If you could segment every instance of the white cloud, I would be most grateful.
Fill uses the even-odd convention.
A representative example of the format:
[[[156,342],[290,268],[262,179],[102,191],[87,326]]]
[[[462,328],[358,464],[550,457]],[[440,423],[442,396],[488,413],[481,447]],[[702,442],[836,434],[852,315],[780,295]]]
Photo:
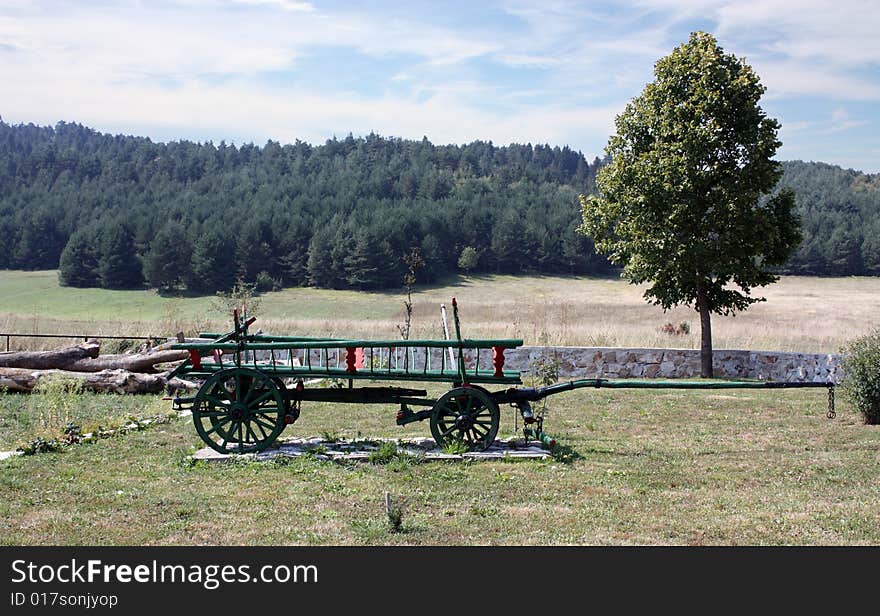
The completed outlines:
[[[310,2],[299,2],[291,0],[230,0],[234,4],[238,4],[254,6],[264,6],[272,8],[278,8],[287,11],[298,11],[311,12],[316,9]]]
[[[806,140],[811,132],[840,132],[877,124],[860,111],[848,116],[847,103],[880,101],[877,65],[880,61],[880,11],[860,0],[628,0],[604,4],[559,0],[501,0],[505,19],[452,20],[448,8],[432,5],[423,13],[351,4],[343,8],[298,0],[168,0],[162,3],[123,2],[102,4],[100,9],[85,1],[58,5],[20,0],[0,0],[0,83],[4,83],[1,113],[7,121],[77,121],[122,132],[152,128],[183,138],[303,139],[321,141],[334,134],[377,132],[384,134],[456,142],[484,139],[568,144],[598,154],[613,129],[613,116],[650,81],[654,61],[682,42],[696,22],[716,33],[726,50],[748,59],[768,88],[767,99],[782,112],[807,97],[825,104],[814,118],[795,113],[782,130]],[[345,65],[317,66],[317,61],[349,57],[370,69],[369,83]],[[332,80],[304,78],[309,71],[348,80],[334,88]]]
[[[770,99],[785,97],[811,96],[836,100],[861,101],[871,101],[880,100],[880,83],[866,81],[854,76],[839,72],[827,67],[789,61],[778,62],[774,61],[755,60],[751,62],[763,83],[768,89],[766,96]]]

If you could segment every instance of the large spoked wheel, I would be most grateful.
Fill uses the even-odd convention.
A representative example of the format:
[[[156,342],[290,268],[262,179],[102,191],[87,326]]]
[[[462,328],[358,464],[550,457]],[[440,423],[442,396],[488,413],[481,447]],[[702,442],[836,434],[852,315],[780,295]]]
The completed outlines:
[[[196,430],[205,443],[220,453],[249,453],[262,451],[276,440],[285,427],[286,404],[279,388],[272,378],[252,369],[242,368],[230,368],[211,375],[197,393],[192,409]]]
[[[445,448],[459,442],[473,451],[483,451],[493,444],[498,432],[500,423],[500,412],[498,406],[483,390],[467,387],[452,389],[442,396],[434,405],[430,420],[431,433],[439,446]]]

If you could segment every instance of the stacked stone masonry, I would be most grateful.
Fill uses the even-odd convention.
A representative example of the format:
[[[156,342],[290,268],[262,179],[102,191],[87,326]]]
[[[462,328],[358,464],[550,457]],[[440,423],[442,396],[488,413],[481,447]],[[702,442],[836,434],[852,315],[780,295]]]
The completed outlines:
[[[569,347],[523,347],[507,352],[506,367],[526,370],[542,357],[554,358],[559,361],[560,376],[569,378],[687,378],[700,376],[700,351],[688,349],[644,349]],[[717,378],[735,378],[793,382],[839,382],[842,376],[839,355],[761,351],[729,350],[715,350],[713,354],[714,373]]]
[[[526,346],[505,351],[504,369],[528,372],[545,357],[557,361],[560,379],[581,378],[692,378],[700,375],[700,351],[691,349],[669,349]],[[736,378],[794,382],[839,382],[842,377],[840,355],[764,351],[714,350],[714,370],[716,378]],[[433,349],[427,363],[423,349],[409,349],[409,357],[404,360],[404,349],[397,349],[390,358],[376,350],[372,360],[378,374],[385,367],[402,368],[405,361],[410,370],[448,368],[455,368],[442,353],[440,349]],[[320,352],[314,349],[311,353],[312,365],[345,366],[344,349],[340,354],[335,350]],[[492,369],[492,350],[480,350],[479,368]],[[475,358],[473,350],[465,350],[465,359],[467,367],[473,367]],[[303,352],[299,350],[298,360],[305,364]],[[284,362],[286,354],[278,354],[275,359]],[[368,349],[365,353],[365,360],[369,365],[370,355]],[[260,353],[260,359],[268,359],[268,354]]]

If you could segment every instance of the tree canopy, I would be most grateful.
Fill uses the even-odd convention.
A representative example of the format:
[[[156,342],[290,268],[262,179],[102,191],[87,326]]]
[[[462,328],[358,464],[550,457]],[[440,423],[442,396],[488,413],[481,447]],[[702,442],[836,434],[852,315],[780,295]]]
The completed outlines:
[[[592,240],[574,231],[580,220],[577,195],[595,192],[595,174],[607,160],[589,160],[571,148],[542,145],[497,145],[483,140],[457,146],[376,136],[334,138],[321,145],[268,142],[262,146],[180,142],[156,143],[148,138],[103,134],[78,124],[61,122],[52,127],[0,123],[0,235],[4,240],[0,269],[58,269],[61,282],[75,287],[117,283],[112,277],[99,277],[98,266],[112,256],[102,248],[102,230],[120,223],[131,233],[135,253],[126,257],[128,264],[140,264],[147,284],[169,290],[182,288],[205,293],[230,289],[238,278],[269,280],[274,284],[374,288],[400,285],[406,267],[401,257],[417,246],[426,263],[419,273],[420,283],[456,273],[531,272],[547,274],[602,275],[612,270],[606,258],[595,253]],[[777,272],[838,275],[880,274],[880,177],[824,164],[795,161],[784,163],[781,184],[795,191],[805,236],[801,246]]]
[[[752,289],[774,282],[778,277],[767,268],[782,265],[801,239],[793,192],[785,190],[769,195],[783,173],[779,162],[772,160],[779,146],[777,121],[768,117],[758,103],[765,90],[752,68],[742,60],[725,53],[710,34],[699,32],[655,64],[655,77],[616,119],[616,131],[605,150],[612,161],[599,172],[597,180],[599,196],[581,196],[583,224],[579,230],[594,239],[597,249],[623,268],[623,275],[633,283],[649,283],[644,297],[666,309],[679,304],[691,305],[700,312],[702,328],[703,376],[712,376],[710,313],[730,314],[762,299],[751,295]]]

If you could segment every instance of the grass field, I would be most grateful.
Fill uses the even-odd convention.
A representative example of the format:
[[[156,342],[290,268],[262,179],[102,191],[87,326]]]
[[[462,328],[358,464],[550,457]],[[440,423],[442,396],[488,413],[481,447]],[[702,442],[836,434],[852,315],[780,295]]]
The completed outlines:
[[[189,420],[177,420],[142,431],[56,452],[0,461],[0,544],[430,544],[435,545],[520,544],[880,544],[880,464],[880,426],[866,426],[844,405],[835,420],[826,419],[823,391],[713,393],[579,390],[555,398],[547,428],[576,454],[573,461],[411,462],[399,459],[383,465],[364,463],[344,465],[310,458],[282,464],[251,462],[215,465],[188,462],[188,456],[201,445]],[[427,425],[393,426],[393,408],[310,405],[286,435],[398,436],[427,434]],[[382,496],[387,489],[404,508],[402,532],[393,532],[385,519]],[[503,412],[502,434],[512,432],[512,414]],[[154,397],[141,397],[145,409],[162,405]]]
[[[413,337],[442,337],[439,321],[439,305],[456,296],[460,303],[464,335],[471,337],[522,337],[527,344],[557,344],[577,346],[600,346],[697,348],[699,344],[699,321],[694,310],[682,307],[666,313],[642,300],[643,289],[616,279],[490,276],[459,278],[445,285],[419,289],[414,297]],[[228,329],[228,319],[211,311],[212,297],[161,298],[155,292],[59,288],[55,271],[0,273],[0,330],[7,332],[160,335],[203,329]],[[768,299],[735,317],[712,317],[715,348],[817,352],[837,352],[843,342],[880,325],[880,278],[822,278],[787,277],[760,292]],[[371,293],[298,288],[265,294],[261,299],[259,327],[273,333],[381,338],[398,337],[397,326],[403,322],[403,292]],[[659,332],[664,324],[689,323],[690,335],[670,335]],[[34,340],[21,342],[33,347]]]
[[[281,463],[193,464],[188,457],[202,445],[189,420],[174,420],[140,431],[46,453],[0,460],[0,544],[420,544],[443,545],[502,544],[880,544],[880,464],[880,427],[864,425],[857,413],[841,402],[836,420],[826,420],[824,390],[743,391],[724,393],[698,391],[580,390],[554,397],[546,427],[572,454],[564,460],[449,463],[394,459],[386,464],[340,464],[307,458]],[[641,290],[617,280],[492,277],[463,279],[417,292],[414,337],[440,337],[437,304],[458,297],[466,337],[523,337],[527,344],[696,347],[698,320],[687,308],[667,313],[643,303]],[[0,325],[6,331],[155,334],[202,328],[225,329],[227,324],[209,312],[210,298],[164,298],[147,291],[72,290],[58,287],[54,272],[0,272]],[[847,340],[876,327],[880,304],[880,279],[786,278],[766,290],[767,301],[736,317],[714,319],[715,347],[835,352]],[[264,331],[394,338],[402,318],[402,294],[290,289],[261,297]],[[132,417],[154,416],[171,410],[159,397],[71,394],[56,390],[28,396],[0,394],[0,449],[7,450],[38,436],[57,437],[70,420],[84,428],[119,426]],[[395,427],[393,408],[309,404],[286,436],[399,437],[428,434],[427,423]],[[405,506],[401,533],[390,529],[382,506],[385,490]],[[657,331],[664,323],[690,322],[692,335],[670,336]],[[502,436],[513,434],[512,410],[502,409]]]

